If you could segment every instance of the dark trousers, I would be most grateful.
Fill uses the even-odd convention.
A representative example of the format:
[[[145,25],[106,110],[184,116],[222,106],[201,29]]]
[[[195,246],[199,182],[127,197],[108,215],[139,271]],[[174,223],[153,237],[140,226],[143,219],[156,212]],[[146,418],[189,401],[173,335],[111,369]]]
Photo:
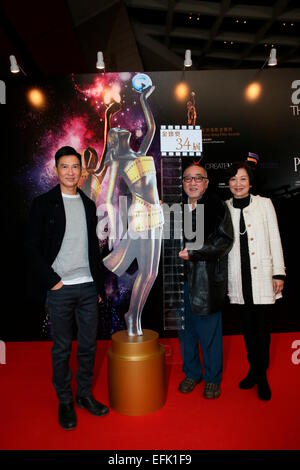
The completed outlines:
[[[73,326],[75,318],[78,329],[78,348],[77,357],[78,361],[77,384],[77,393],[80,397],[90,395],[93,376],[94,361],[96,349],[96,341],[98,321],[97,293],[95,283],[85,283],[75,285],[64,285],[61,289],[53,291],[48,291],[46,305],[50,315],[53,338],[52,356],[53,376],[53,382],[58,398],[61,403],[68,403],[73,401],[73,397],[71,389],[71,383],[72,375],[69,366],[69,362],[72,346]]]
[[[221,382],[222,370],[222,317],[221,312],[214,313],[210,315],[196,315],[192,313],[189,296],[187,283],[185,283],[184,289],[185,311],[185,330],[180,333],[180,341],[183,341],[183,371],[188,379],[189,378],[200,380],[203,376],[206,383],[214,383],[218,384]],[[202,352],[204,373],[203,373],[199,355],[199,341],[200,343]]]
[[[269,327],[270,313],[272,305],[253,305],[240,305],[239,308],[241,313],[241,317],[244,337],[247,353],[247,357],[251,370],[259,376],[265,376],[269,363],[270,332]]]

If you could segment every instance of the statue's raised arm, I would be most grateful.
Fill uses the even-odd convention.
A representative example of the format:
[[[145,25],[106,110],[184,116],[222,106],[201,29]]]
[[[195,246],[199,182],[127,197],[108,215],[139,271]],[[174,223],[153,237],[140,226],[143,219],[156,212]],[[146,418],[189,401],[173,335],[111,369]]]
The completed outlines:
[[[142,107],[147,125],[147,132],[142,142],[138,152],[139,155],[146,155],[152,142],[155,133],[156,127],[153,115],[150,107],[147,100],[154,90],[156,86],[150,86],[141,93],[140,98],[141,107]]]

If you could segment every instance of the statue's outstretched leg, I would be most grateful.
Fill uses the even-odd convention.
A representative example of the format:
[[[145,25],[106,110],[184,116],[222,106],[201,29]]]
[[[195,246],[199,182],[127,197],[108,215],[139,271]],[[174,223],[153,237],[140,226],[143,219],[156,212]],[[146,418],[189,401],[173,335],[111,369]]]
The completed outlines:
[[[132,313],[133,312],[128,311],[125,315],[125,319],[127,330],[128,336],[139,336],[143,335],[143,334],[142,330],[138,327],[137,319],[137,315]]]
[[[139,247],[137,250],[137,259],[139,270],[135,282],[133,286],[129,310],[125,316],[128,334],[129,336],[142,335],[141,317],[144,306],[150,291],[157,276],[160,256],[161,244],[161,236],[162,230],[158,228],[158,231],[149,231],[147,239],[141,239],[135,240]]]
[[[162,228],[152,229],[151,235],[153,243],[153,261],[151,269],[151,272],[148,273],[147,281],[141,297],[140,306],[138,313],[138,328],[142,331],[141,324],[141,318],[143,309],[147,300],[149,294],[154,283],[158,273],[160,257],[161,250]],[[147,252],[150,247],[146,247]]]

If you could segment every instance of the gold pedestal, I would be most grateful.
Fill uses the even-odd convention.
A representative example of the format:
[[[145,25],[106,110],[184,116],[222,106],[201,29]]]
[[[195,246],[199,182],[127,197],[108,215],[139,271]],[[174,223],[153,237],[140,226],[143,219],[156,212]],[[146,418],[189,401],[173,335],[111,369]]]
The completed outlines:
[[[108,370],[109,400],[111,408],[125,415],[138,416],[145,415],[155,411],[163,406],[166,398],[165,369],[165,352],[163,346],[159,344],[158,339],[159,337],[157,332],[145,329],[142,336],[136,336],[130,337],[125,330],[113,334],[112,339],[112,346],[108,351]]]

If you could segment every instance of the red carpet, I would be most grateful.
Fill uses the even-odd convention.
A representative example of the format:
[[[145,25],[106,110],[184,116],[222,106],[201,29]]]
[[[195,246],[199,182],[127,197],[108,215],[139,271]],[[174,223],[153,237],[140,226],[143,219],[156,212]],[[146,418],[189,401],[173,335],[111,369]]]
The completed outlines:
[[[275,450],[300,449],[300,404],[299,400],[300,384],[300,366],[292,363],[291,356],[294,351],[291,347],[293,341],[300,340],[300,333],[272,334],[269,380],[272,391],[272,400],[264,403],[257,398],[256,388],[248,391],[240,390],[237,385],[247,370],[243,341],[240,336],[224,337],[224,370],[221,398],[207,402],[202,396],[203,384],[198,385],[192,394],[182,395],[177,390],[178,383],[183,377],[177,339],[160,340],[166,346],[168,392],[166,405],[156,413],[143,417],[126,417],[111,410],[108,416],[101,418],[91,416],[86,411],[77,409],[78,425],[76,430],[67,432],[61,429],[57,422],[57,401],[51,382],[51,342],[19,343],[7,343],[6,365],[0,365],[0,449],[14,450],[51,449],[119,449],[184,449],[188,450],[197,449],[242,449]],[[94,394],[101,401],[108,403],[106,356],[110,341],[100,341],[98,345]],[[72,368],[76,374],[76,356],[72,355]]]

